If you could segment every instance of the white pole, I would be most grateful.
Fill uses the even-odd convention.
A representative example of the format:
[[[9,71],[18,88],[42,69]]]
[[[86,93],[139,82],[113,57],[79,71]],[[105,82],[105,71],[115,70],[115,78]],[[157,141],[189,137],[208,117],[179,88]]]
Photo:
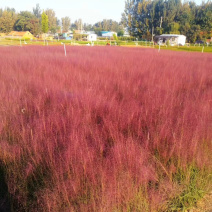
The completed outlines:
[[[160,52],[160,43],[159,46],[158,52]]]
[[[66,55],[66,48],[64,43],[64,47],[65,57]]]
[[[204,45],[202,48],[202,54],[204,50]]]

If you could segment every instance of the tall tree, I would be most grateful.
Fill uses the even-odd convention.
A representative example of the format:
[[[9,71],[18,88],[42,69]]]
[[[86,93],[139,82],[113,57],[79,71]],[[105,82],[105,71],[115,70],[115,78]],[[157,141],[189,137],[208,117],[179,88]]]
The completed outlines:
[[[41,14],[42,12],[40,7],[39,4],[38,5],[37,3],[35,8],[33,8],[33,14],[39,19],[41,19]]]
[[[16,21],[17,16],[16,15],[14,12],[10,12],[10,11],[4,10],[2,13],[1,17],[0,15],[0,31],[3,32],[7,33],[8,32],[12,31],[14,27],[14,25]]]
[[[200,25],[201,30],[205,32],[206,33],[203,33],[204,38],[209,38],[211,36],[212,26],[212,2],[210,1],[209,1],[205,3],[203,2],[201,6],[197,8],[196,23],[198,25]]]
[[[62,23],[63,31],[66,32],[68,31],[71,25],[71,21],[69,17],[65,16],[67,17],[62,18]]]
[[[56,15],[54,10],[50,9],[46,9],[46,10],[45,12],[48,17],[48,26],[49,30],[53,33],[55,33],[57,29],[57,20]]]
[[[48,17],[44,11],[43,12],[41,16],[42,20],[42,31],[43,33],[47,33],[49,29],[48,26]]]
[[[83,28],[83,23],[82,19],[79,19],[75,21],[76,29],[78,30],[82,30]]]
[[[31,28],[30,32],[34,35],[36,36],[37,35],[41,33],[41,29],[40,20],[39,19],[35,17],[34,19],[33,17],[30,21]]]
[[[0,8],[0,18],[3,14],[3,9]]]

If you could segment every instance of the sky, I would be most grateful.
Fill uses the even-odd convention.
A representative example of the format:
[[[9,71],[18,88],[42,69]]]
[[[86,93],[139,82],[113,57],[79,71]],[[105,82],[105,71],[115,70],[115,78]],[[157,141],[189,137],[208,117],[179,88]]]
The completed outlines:
[[[121,19],[121,15],[124,11],[125,4],[125,0],[56,0],[32,0],[28,1],[24,0],[0,0],[0,8],[10,7],[14,8],[18,12],[26,10],[31,11],[33,7],[35,7],[37,3],[39,4],[41,9],[44,10],[48,8],[55,10],[56,15],[59,19],[66,16],[70,17],[72,23],[77,19],[82,18],[83,23],[88,23],[93,24],[104,19],[112,19],[119,22]]]
[[[104,19],[112,19],[119,22],[121,19],[121,15],[124,11],[125,4],[125,0],[56,0],[32,0],[28,1],[24,0],[0,0],[0,8],[11,7],[15,8],[17,12],[23,11],[25,10],[32,11],[32,8],[36,6],[37,2],[39,4],[41,9],[44,10],[48,8],[52,9],[56,12],[56,16],[60,19],[66,16],[70,17],[72,23],[78,19],[82,17],[83,23],[88,23],[93,24]],[[199,4],[203,1],[201,0],[195,0],[196,3]]]

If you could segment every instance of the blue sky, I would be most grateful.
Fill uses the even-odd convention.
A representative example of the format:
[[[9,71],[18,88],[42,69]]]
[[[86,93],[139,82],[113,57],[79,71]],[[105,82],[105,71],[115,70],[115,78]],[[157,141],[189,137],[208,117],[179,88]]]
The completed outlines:
[[[31,11],[34,6],[38,3],[43,10],[48,8],[53,9],[56,13],[56,17],[61,18],[66,16],[70,16],[72,23],[77,19],[82,18],[84,23],[89,23],[93,24],[104,19],[112,19],[118,21],[121,19],[121,14],[124,10],[125,0],[57,0],[59,1],[53,0],[32,0],[28,1],[24,0],[0,0],[0,8],[11,7],[15,8],[18,12],[26,10]],[[198,4],[200,4],[201,0],[194,1]]]

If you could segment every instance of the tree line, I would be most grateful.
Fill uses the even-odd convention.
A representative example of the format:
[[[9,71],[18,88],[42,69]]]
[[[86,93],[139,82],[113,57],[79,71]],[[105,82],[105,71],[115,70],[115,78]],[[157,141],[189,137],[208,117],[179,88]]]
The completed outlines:
[[[14,30],[17,31],[29,31],[35,36],[40,34],[49,32],[51,33],[62,32],[66,32],[70,29],[73,30],[77,30],[94,31],[100,35],[100,31],[112,31],[119,32],[120,35],[123,34],[123,28],[121,23],[114,21],[110,19],[109,20],[105,19],[92,25],[93,24],[89,24],[83,23],[82,19],[75,20],[72,24],[68,16],[61,18],[62,19],[57,18],[55,11],[52,9],[41,10],[41,9],[38,3],[33,9],[32,12],[28,11],[22,11],[18,14],[14,8],[10,8],[0,9],[0,32],[8,33]]]
[[[122,15],[122,23],[128,30],[131,36],[132,36],[148,40],[153,40],[154,35],[167,34],[182,34],[187,37],[187,41],[192,43],[198,40],[207,39],[212,37],[212,4],[211,0],[204,2],[200,5],[196,5],[196,3],[192,1],[185,1],[182,4],[181,0],[126,0],[125,3],[125,9]]]
[[[0,31],[3,32],[7,33],[14,30],[19,31],[30,31],[33,35],[37,35],[43,32],[49,32],[54,33],[58,31],[62,26],[64,30],[68,30],[70,26],[71,22],[70,18],[66,16],[61,19],[61,20],[56,17],[56,12],[52,9],[47,9],[42,11],[38,3],[35,8],[34,7],[32,12],[28,11],[21,11],[20,13],[16,13],[15,9],[13,8],[0,9]]]

